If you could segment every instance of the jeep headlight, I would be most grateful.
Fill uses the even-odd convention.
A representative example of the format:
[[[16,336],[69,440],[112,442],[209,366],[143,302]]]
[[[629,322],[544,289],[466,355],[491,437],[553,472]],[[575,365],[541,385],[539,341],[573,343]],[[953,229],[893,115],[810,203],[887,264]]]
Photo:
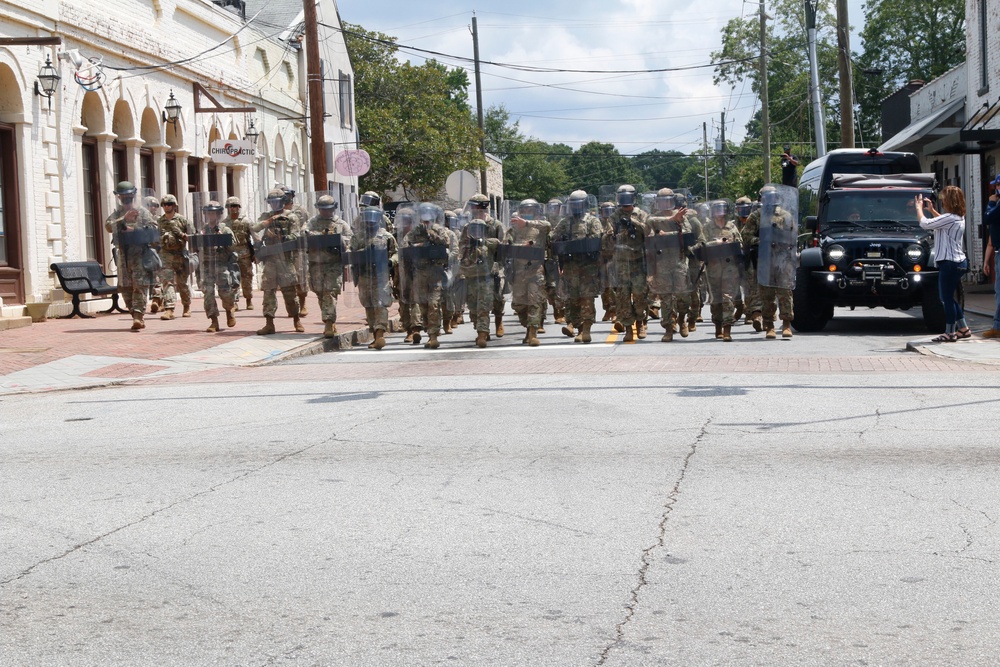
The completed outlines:
[[[923,258],[924,252],[923,248],[920,245],[914,244],[906,247],[905,253],[908,260],[913,263],[917,263]]]
[[[838,262],[843,259],[846,254],[844,247],[837,245],[831,245],[827,250],[827,255],[830,261],[834,262]]]

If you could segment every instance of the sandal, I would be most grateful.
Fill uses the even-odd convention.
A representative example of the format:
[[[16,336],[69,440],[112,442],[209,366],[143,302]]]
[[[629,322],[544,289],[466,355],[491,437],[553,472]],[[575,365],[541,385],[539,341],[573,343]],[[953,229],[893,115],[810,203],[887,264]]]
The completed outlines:
[[[931,338],[931,342],[956,342],[958,339],[956,334],[946,332],[932,339]]]
[[[955,332],[956,339],[964,339],[972,337],[972,332],[968,327],[963,330],[959,330]]]

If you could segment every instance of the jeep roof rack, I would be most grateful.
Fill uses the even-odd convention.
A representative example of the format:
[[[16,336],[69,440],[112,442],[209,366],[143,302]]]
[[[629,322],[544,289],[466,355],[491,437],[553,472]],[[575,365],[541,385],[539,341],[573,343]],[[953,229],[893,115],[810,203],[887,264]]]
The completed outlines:
[[[907,188],[926,188],[937,189],[935,173],[906,173],[904,174],[886,174],[882,175],[870,174],[833,174],[830,187],[838,189],[851,188],[862,189]]]

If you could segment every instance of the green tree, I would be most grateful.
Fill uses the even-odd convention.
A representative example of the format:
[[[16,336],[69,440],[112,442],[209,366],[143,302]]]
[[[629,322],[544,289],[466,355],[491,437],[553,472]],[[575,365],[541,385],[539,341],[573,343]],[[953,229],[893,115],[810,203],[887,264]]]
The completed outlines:
[[[357,118],[360,146],[370,154],[372,163],[370,172],[361,178],[362,188],[386,193],[400,187],[419,198],[434,198],[443,187],[448,175],[458,169],[477,170],[486,165],[479,151],[479,131],[464,104],[462,94],[467,98],[467,76],[464,90],[456,76],[440,63],[429,61],[418,67],[395,59],[394,38],[381,33],[367,31],[357,25],[345,24],[345,38],[354,69]]]
[[[646,188],[654,190],[666,187],[672,188],[679,187],[682,176],[690,165],[696,159],[678,151],[663,151],[655,149],[639,154],[631,159],[632,164]]]
[[[568,194],[571,190],[569,181],[560,160],[552,158],[553,147],[545,142],[529,139],[518,147],[517,152],[511,154],[503,163],[505,196],[509,199],[521,199],[532,197],[543,203],[551,198]]]
[[[613,144],[593,141],[583,145],[566,159],[566,170],[569,177],[570,185],[573,189],[581,189],[596,195],[601,185],[617,185],[625,183],[634,184],[639,189],[642,184],[641,178],[629,159],[621,155]]]
[[[930,3],[919,0],[867,0],[864,6],[865,24],[860,34],[864,52],[854,58],[858,72],[855,81],[860,107],[859,117],[865,138],[872,137],[876,146],[881,135],[881,99],[914,79],[929,81],[965,61],[965,0],[938,0]]]

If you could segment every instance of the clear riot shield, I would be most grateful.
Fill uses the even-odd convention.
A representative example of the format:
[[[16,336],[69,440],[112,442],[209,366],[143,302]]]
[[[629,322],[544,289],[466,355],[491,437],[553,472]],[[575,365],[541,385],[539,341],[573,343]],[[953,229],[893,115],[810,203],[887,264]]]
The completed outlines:
[[[600,185],[598,189],[597,197],[600,202],[610,201],[615,202],[616,198],[617,185]]]
[[[637,204],[642,210],[648,214],[652,212],[655,201],[657,196],[655,192],[644,192],[639,196]]]
[[[758,283],[763,286],[786,289],[794,289],[798,258],[797,254],[798,196],[798,189],[789,186],[771,184],[762,189],[762,207],[760,211],[760,229],[757,272]]]
[[[192,202],[191,221],[196,233],[188,240],[189,266],[199,288],[204,289],[206,284],[225,285],[232,289],[239,286],[239,269],[234,251],[231,230],[225,231],[224,221],[226,216],[219,192],[192,192]]]
[[[735,300],[739,292],[744,263],[741,243],[737,241],[738,232],[734,220],[734,207],[730,201],[720,199],[707,202],[705,208],[708,220],[704,223],[703,233],[706,243],[702,253],[710,298],[713,303],[722,303],[727,298]]]
[[[396,248],[395,238],[385,229],[382,209],[375,207],[368,207],[360,212],[361,223],[358,229],[354,230],[349,243],[350,252],[347,256],[352,281],[361,306],[367,309],[379,309],[388,308],[392,303],[392,261]],[[380,327],[387,331],[388,322],[385,314],[386,321],[367,322],[373,330]],[[378,318],[382,318],[383,313],[370,313]]]
[[[611,219],[611,247],[607,275],[610,287],[621,295],[637,292],[645,278],[646,273],[645,232],[639,223],[638,216],[617,208]]]
[[[519,312],[532,306],[544,306],[546,299],[544,288],[546,251],[551,230],[551,226],[545,218],[542,205],[531,199],[520,203],[513,215],[498,252],[498,260],[504,268],[504,273],[510,292],[510,300],[515,310]]]
[[[305,251],[309,290],[317,294],[322,309],[329,309],[329,299],[336,299],[343,289],[346,264],[345,260],[352,234],[351,226],[340,217],[338,201],[330,190],[297,195],[296,200],[302,207],[307,218],[303,226],[300,242]]]
[[[451,280],[447,289],[446,297],[448,304],[447,311],[453,315],[464,313],[466,298],[466,283],[459,266],[460,258],[460,240],[462,236],[462,231],[469,223],[469,214],[464,210],[445,211],[445,226],[451,232],[454,243],[452,250],[451,263],[452,273]]]
[[[696,241],[695,236],[682,216],[680,221],[673,220],[675,212],[672,199],[669,209],[663,208],[664,202],[660,202],[661,209],[655,208],[646,221],[650,228],[650,234],[646,239],[646,262],[652,294],[656,296],[683,294],[691,291],[692,286],[689,268],[688,250]]]
[[[160,199],[153,188],[139,188],[138,193],[140,203],[150,214],[154,221],[158,219],[162,215],[163,211],[160,203]]]
[[[404,256],[402,249],[407,241],[407,236],[417,223],[416,216],[416,210],[410,206],[401,206],[396,209],[394,219],[394,229],[398,252],[398,260],[395,276],[395,288],[401,311],[416,303],[413,293],[415,274],[415,262],[411,261],[412,253],[408,253]]]
[[[409,281],[408,292],[414,304],[429,304],[433,301],[439,305],[436,300],[444,297],[443,292],[450,282],[452,262],[451,241],[450,236],[444,227],[444,212],[440,206],[426,201],[418,205],[414,222],[408,232],[404,235],[399,248],[400,263],[404,268]],[[431,325],[425,321],[425,326]]]
[[[305,276],[304,266],[305,254],[300,237],[299,225],[294,217],[284,210],[284,199],[276,197],[266,198],[262,204],[255,228],[259,227],[257,234],[261,245],[255,249],[255,258],[258,263],[261,277],[261,287],[265,292],[277,289],[287,289],[301,284]]]
[[[136,197],[129,200],[123,197],[116,212],[122,216],[112,232],[113,241],[115,245],[117,269],[120,283],[128,285],[137,285],[147,288],[158,285],[158,276],[162,263],[159,255],[160,233],[153,216],[142,216],[142,200]]]

